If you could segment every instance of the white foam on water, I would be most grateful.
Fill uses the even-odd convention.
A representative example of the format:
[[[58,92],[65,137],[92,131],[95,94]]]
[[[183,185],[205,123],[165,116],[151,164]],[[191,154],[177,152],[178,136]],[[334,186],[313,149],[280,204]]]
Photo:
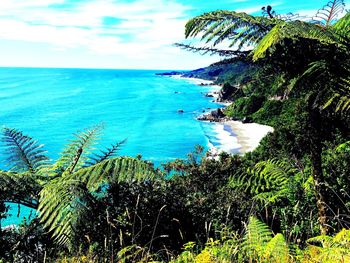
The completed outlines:
[[[238,142],[237,138],[236,137],[233,133],[228,130],[224,123],[213,123],[212,125],[213,135],[209,138],[210,144],[210,148],[215,148],[217,152],[218,151],[223,151],[229,153],[239,153],[241,146]]]

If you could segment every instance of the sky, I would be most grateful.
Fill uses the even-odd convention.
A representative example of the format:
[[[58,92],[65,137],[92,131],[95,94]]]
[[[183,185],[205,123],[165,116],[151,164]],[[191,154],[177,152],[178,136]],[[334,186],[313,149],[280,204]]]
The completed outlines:
[[[262,6],[271,5],[277,13],[282,14],[290,12],[311,16],[316,13],[317,9],[326,4],[328,0],[271,0],[267,1],[259,0],[0,0],[0,66],[13,67],[53,67],[76,68],[111,68],[134,69],[193,69],[206,66],[220,59],[217,57],[203,56],[182,50],[172,45],[177,42],[184,42],[184,26],[190,18],[203,13],[220,9],[246,12],[252,14],[260,14]],[[350,6],[350,0],[346,0],[348,9]]]

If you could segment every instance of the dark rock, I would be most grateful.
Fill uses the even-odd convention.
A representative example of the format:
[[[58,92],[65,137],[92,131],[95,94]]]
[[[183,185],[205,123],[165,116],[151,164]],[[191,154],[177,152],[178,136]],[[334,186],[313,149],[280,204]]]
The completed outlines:
[[[204,95],[206,96],[204,97],[214,97],[213,94],[208,93]]]
[[[218,108],[218,109],[212,111],[211,114],[214,118],[221,118],[225,117],[225,115],[222,110],[223,109]]]
[[[184,110],[180,109],[176,111],[179,113],[184,113]]]
[[[206,114],[204,114],[198,117],[197,119],[199,120],[206,121],[219,122],[223,120],[226,118],[222,110],[222,109],[218,108],[220,109],[216,109]]]
[[[242,119],[242,123],[252,123],[253,121],[251,117],[245,117]]]
[[[222,102],[231,101],[239,98],[244,96],[242,89],[240,89],[238,85],[236,86],[231,86],[229,83],[225,83],[219,92],[217,100],[218,102]]]

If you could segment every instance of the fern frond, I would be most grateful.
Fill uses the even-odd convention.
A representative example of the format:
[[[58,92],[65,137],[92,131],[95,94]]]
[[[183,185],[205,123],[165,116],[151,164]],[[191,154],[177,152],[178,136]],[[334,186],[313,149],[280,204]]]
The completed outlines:
[[[38,194],[42,187],[37,181],[35,176],[31,174],[21,173],[20,174],[12,172],[0,171],[0,201],[5,202],[9,202],[13,203],[20,204],[36,209],[38,205]]]
[[[345,8],[345,4],[344,0],[331,0],[322,8],[318,10],[318,11],[313,19],[316,23],[318,23],[323,26],[326,27],[330,26],[333,21],[337,18],[337,16],[343,12]]]
[[[298,20],[289,22],[281,21],[274,26],[259,42],[253,51],[253,59],[256,60],[265,56],[265,55],[268,50],[272,51],[276,45],[280,44],[286,39],[301,39],[301,38],[317,40],[318,41],[322,41],[328,44],[333,44],[338,43],[338,37],[334,33],[333,29],[324,29],[314,24]]]
[[[248,168],[246,173],[235,178],[231,178],[230,182],[230,186],[240,190],[247,191],[252,194],[254,199],[259,200],[266,204],[278,201],[287,194],[288,190],[288,184],[291,176],[298,171],[287,162],[283,160],[272,159],[272,160],[263,161],[258,163],[252,168]]]
[[[120,158],[108,159],[90,167],[81,169],[74,173],[61,177],[56,178],[46,185],[40,193],[40,202],[39,209],[41,222],[43,222],[45,227],[52,233],[58,243],[62,245],[68,245],[71,239],[74,234],[74,230],[81,217],[88,212],[94,199],[92,195],[99,187],[124,182],[129,182],[149,180],[155,176],[155,172],[153,168],[149,163],[136,159],[128,157],[118,157]]]
[[[68,245],[74,232],[74,227],[78,221],[80,215],[86,211],[87,207],[86,203],[84,203],[84,198],[89,194],[84,184],[77,180],[70,178],[64,178],[60,177],[54,179],[50,184],[46,185],[40,193],[40,201],[38,209],[39,209],[41,221],[55,239],[59,245]]]
[[[282,40],[285,32],[282,30],[285,24],[281,23],[276,25],[264,36],[256,47],[253,51],[254,55],[253,54],[253,59],[256,60],[265,56],[266,51],[274,45]]]
[[[307,241],[309,245],[306,251],[306,257],[309,257],[317,261],[322,262],[350,262],[350,230],[343,229],[343,230],[333,237],[325,235],[323,235],[311,238]],[[312,245],[309,243],[320,243],[322,246]]]
[[[278,233],[267,243],[265,249],[263,257],[268,262],[288,262],[290,257],[289,253],[289,249],[285,239],[283,235],[279,233]]]
[[[215,46],[226,40],[233,40],[230,46],[241,43],[242,46],[251,42],[256,42],[276,24],[277,19],[269,19],[265,17],[256,17],[243,13],[239,13],[232,11],[227,11],[219,10],[198,16],[188,21],[186,25],[185,34],[186,38],[191,37],[195,37],[201,34],[202,40],[204,40],[208,43],[213,42]],[[250,32],[250,37],[243,37],[244,36],[249,35],[243,32]],[[252,35],[255,35],[255,38],[251,38]]]
[[[48,157],[45,155],[47,151],[43,150],[43,145],[38,143],[37,141],[26,135],[25,135],[20,131],[16,129],[10,128],[4,128],[2,141],[4,142],[5,152],[8,156],[7,161],[12,170],[20,172],[24,172],[27,171],[34,174],[40,171],[40,170],[48,165]]]
[[[348,75],[347,78],[341,78],[336,84],[331,87],[331,90],[328,91],[328,96],[327,101],[324,103],[323,108],[324,110],[332,105],[336,106],[335,107],[335,111],[337,111],[345,113],[349,111],[350,109],[350,71],[349,69],[345,69],[346,75]],[[315,70],[315,74],[319,74],[323,75],[322,70],[327,70],[326,66],[318,68]]]
[[[74,172],[74,177],[85,183],[90,191],[94,191],[103,183],[109,183],[132,182],[140,182],[145,180],[149,180],[155,177],[155,171],[153,167],[150,163],[135,158],[127,157],[116,157],[118,158],[108,159],[97,164],[86,168],[81,169],[75,173]]]
[[[103,127],[102,125],[98,125],[90,129],[87,129],[78,134],[75,135],[75,139],[69,143],[61,154],[61,156],[54,165],[54,169],[57,170],[58,174],[70,174],[77,170],[81,168],[88,159],[88,156],[94,145]]]
[[[272,239],[272,234],[267,225],[259,220],[255,217],[250,217],[242,243],[242,251],[251,259],[259,259],[263,255],[266,244]]]
[[[173,45],[182,49],[196,53],[199,53],[203,55],[205,54],[214,55],[218,55],[222,57],[238,57],[243,59],[244,58],[248,55],[249,52],[247,51],[238,51],[226,49],[226,50],[219,49],[207,47],[197,47],[190,45],[180,43],[176,43]]]
[[[123,145],[126,143],[126,139],[124,139],[124,140],[111,145],[111,146],[105,149],[100,151],[102,153],[98,154],[95,154],[94,152],[94,156],[90,157],[90,160],[86,162],[88,166],[94,165],[99,163],[110,158],[114,157],[120,149],[122,145]]]

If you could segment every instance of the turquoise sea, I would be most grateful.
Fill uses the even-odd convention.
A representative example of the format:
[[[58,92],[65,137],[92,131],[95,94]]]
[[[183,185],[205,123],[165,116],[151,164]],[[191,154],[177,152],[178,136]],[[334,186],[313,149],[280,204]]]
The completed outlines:
[[[216,132],[212,124],[197,121],[196,117],[205,110],[221,107],[202,94],[211,88],[196,85],[186,80],[154,75],[156,70],[126,70],[80,69],[16,68],[0,68],[0,118],[2,126],[19,129],[43,143],[48,151],[49,158],[56,159],[63,148],[72,138],[72,134],[78,131],[101,123],[105,125],[104,133],[100,141],[101,145],[107,146],[117,141],[128,139],[119,154],[133,156],[140,154],[146,159],[153,161],[156,165],[177,158],[183,158],[198,144],[206,147],[217,142],[215,138]],[[22,208],[20,217],[16,217],[17,207],[9,212],[13,215],[2,222],[2,226],[19,223],[22,219],[22,215],[28,214],[28,209]],[[6,169],[5,163],[1,162],[1,168]],[[1,151],[0,160],[5,158]],[[185,113],[177,113],[180,108]]]

